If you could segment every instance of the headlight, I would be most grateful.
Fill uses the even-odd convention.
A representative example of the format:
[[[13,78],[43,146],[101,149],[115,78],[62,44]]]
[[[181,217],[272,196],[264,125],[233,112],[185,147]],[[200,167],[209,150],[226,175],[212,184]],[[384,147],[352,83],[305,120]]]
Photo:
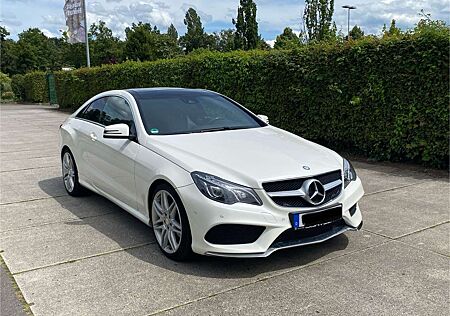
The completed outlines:
[[[356,172],[352,165],[351,164],[348,160],[344,158],[343,161],[344,179],[344,188],[345,188],[349,185],[351,181],[355,181],[357,177]]]
[[[254,190],[251,188],[245,187],[208,174],[200,172],[193,172],[191,175],[197,187],[203,195],[215,201],[227,204],[244,203],[256,205],[262,205],[261,201]]]

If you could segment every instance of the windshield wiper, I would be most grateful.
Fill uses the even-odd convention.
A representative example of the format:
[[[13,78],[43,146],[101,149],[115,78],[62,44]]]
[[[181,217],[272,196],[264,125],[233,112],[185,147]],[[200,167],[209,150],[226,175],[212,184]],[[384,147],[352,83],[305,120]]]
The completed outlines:
[[[209,132],[220,131],[229,130],[244,129],[249,127],[243,126],[237,126],[233,127],[225,126],[224,127],[220,127],[210,128],[202,129],[197,131],[193,131],[194,133],[197,132],[203,133],[204,132]]]

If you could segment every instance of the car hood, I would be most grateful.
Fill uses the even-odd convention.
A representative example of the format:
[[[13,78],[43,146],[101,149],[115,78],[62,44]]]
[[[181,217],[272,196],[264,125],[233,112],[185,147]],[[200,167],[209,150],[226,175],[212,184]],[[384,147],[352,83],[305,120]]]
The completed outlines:
[[[261,188],[262,182],[311,176],[340,169],[342,168],[342,158],[334,152],[326,148],[280,129],[270,126],[258,128],[174,135],[148,136],[144,145],[149,149],[161,155],[189,172],[198,171],[209,173],[227,180],[255,188]]]

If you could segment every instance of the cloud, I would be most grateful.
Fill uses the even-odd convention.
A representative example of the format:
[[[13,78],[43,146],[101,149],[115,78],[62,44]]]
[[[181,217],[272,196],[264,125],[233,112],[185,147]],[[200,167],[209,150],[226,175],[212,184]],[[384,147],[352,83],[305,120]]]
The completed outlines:
[[[197,6],[191,4],[183,3],[180,7],[178,13],[183,17],[182,20],[184,19],[185,15],[189,8],[193,8],[197,13],[199,16],[201,20],[203,25],[206,23],[212,22],[213,20],[213,15],[207,13],[197,8]]]
[[[42,28],[41,30],[44,35],[48,37],[56,37],[60,35],[55,33],[54,33],[48,30],[49,29]]]
[[[43,25],[52,26],[60,26],[65,24],[64,16],[60,15],[44,15],[43,17],[42,15],[42,20],[41,20]]]
[[[88,24],[104,20],[117,36],[124,37],[124,28],[135,22],[141,21],[156,25],[164,32],[172,22],[177,28],[180,35],[186,31],[183,21],[186,10],[190,7],[195,8],[200,16],[207,32],[214,32],[234,27],[230,21],[237,15],[238,0],[229,1],[219,0],[172,0],[168,1],[156,0],[88,0]],[[396,19],[398,26],[405,29],[413,27],[420,19],[418,14],[422,8],[428,13],[432,13],[432,18],[442,19],[450,23],[450,11],[447,1],[437,0],[352,0],[351,4],[358,8],[351,12],[351,25],[357,24],[367,33],[379,33],[384,24],[389,24],[391,19]],[[58,30],[65,27],[63,10],[64,0],[0,0],[2,8],[0,13],[2,22],[16,39],[18,33],[30,27],[38,27],[47,30],[53,34],[58,34]],[[273,40],[287,26],[298,31],[302,26],[302,16],[305,2],[296,0],[255,0],[258,7],[258,13],[259,31],[266,40]],[[335,7],[334,20],[338,28],[345,33],[347,28],[347,11],[341,8],[342,5],[348,4],[348,0],[335,0]]]
[[[273,48],[275,43],[275,40],[266,40],[266,42],[269,46]]]
[[[440,19],[450,22],[449,15],[444,12],[449,9],[447,1],[435,0],[387,0],[375,1],[353,0],[351,5],[355,5],[357,9],[351,11],[351,25],[358,24],[366,33],[379,34],[384,24],[389,25],[391,20],[395,19],[398,26],[403,29],[412,28],[420,19],[419,13],[423,8],[426,13],[431,13],[433,19]],[[341,7],[349,2],[346,0],[335,0],[335,10],[334,19],[338,27],[344,30],[347,30],[347,11]]]

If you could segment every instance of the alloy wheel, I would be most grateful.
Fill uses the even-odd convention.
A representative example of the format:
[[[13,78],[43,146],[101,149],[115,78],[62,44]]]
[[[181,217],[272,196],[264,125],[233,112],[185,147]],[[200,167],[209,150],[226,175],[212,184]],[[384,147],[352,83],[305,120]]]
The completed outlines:
[[[74,190],[75,184],[75,169],[73,160],[71,155],[69,152],[65,152],[63,156],[62,165],[63,177],[65,188],[66,188],[68,192],[72,192]]]
[[[152,204],[152,220],[153,228],[157,241],[162,249],[169,254],[175,253],[178,249],[180,245],[182,236],[182,226],[180,212],[175,199],[168,191],[161,190],[155,194]]]

